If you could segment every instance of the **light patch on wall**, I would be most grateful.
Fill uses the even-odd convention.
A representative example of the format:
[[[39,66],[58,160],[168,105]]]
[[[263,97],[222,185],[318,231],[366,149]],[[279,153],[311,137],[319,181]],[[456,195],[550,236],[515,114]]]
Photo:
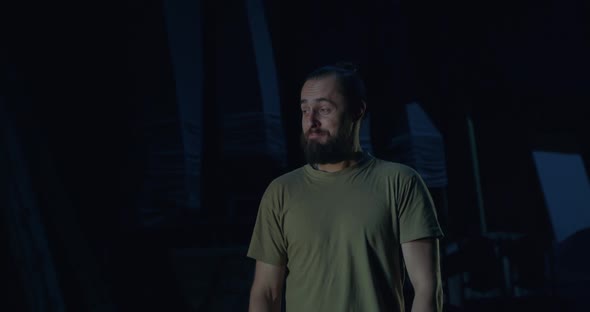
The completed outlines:
[[[571,235],[580,230],[590,227],[590,183],[585,169],[583,160],[579,154],[569,154],[540,151],[533,151],[533,156],[547,207],[549,211],[556,240],[559,243]]]

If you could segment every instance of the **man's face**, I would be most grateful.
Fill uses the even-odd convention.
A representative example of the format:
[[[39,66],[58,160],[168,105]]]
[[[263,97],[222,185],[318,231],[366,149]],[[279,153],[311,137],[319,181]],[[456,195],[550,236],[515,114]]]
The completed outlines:
[[[308,163],[315,164],[336,163],[353,158],[354,153],[353,139],[352,132],[352,123],[346,110],[346,105],[345,98],[340,91],[338,81],[336,76],[330,76],[306,81],[301,91],[302,132],[301,139],[301,143]]]

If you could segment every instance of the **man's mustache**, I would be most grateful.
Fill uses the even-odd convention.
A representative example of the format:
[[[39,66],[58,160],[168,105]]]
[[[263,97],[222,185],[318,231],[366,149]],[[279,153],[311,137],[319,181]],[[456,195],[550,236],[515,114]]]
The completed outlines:
[[[316,134],[327,134],[327,131],[319,129],[311,129],[306,132],[306,136],[308,136],[313,133]]]

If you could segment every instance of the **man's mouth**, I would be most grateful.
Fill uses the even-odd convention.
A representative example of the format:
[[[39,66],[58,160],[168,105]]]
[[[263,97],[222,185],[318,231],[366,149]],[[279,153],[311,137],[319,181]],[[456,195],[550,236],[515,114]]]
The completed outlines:
[[[308,134],[308,138],[316,138],[324,135],[324,133],[322,132],[311,132]]]

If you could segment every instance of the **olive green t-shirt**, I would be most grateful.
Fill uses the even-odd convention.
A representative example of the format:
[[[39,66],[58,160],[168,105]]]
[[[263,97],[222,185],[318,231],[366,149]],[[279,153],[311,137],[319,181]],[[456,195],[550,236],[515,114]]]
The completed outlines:
[[[278,177],[270,183],[262,197],[247,256],[268,264],[287,266],[286,289],[286,307],[288,312],[339,311],[404,311],[402,291],[403,263],[401,252],[401,243],[423,238],[442,236],[433,203],[425,184],[417,172],[408,166],[378,159],[365,152],[364,160],[355,165],[334,173],[323,172],[307,165]]]

